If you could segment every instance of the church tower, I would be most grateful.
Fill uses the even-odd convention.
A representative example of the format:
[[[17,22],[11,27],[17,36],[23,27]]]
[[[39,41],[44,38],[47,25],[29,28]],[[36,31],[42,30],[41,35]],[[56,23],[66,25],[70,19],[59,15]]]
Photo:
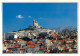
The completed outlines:
[[[36,26],[38,26],[38,22],[36,20]]]
[[[33,26],[35,26],[35,20],[33,20]]]

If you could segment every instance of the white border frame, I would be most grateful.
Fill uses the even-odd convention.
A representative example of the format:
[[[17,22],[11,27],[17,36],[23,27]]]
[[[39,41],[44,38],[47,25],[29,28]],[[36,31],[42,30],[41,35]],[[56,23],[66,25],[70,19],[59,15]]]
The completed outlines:
[[[1,56],[7,55],[11,56],[12,55],[12,56],[16,55],[20,56],[24,55],[25,56],[30,56],[35,55],[33,56],[38,56],[38,54],[29,54],[29,53],[25,55],[25,54],[2,54],[2,29],[3,31],[2,26],[3,28],[2,23],[2,10],[3,12],[2,7],[2,3],[77,3],[77,10],[78,8],[77,13],[78,13],[77,16],[77,23],[78,37],[78,54],[39,54],[39,56],[44,56],[42,55],[46,56],[50,56],[48,55],[52,56],[52,55],[56,56],[60,55],[58,56],[65,56],[63,55],[68,56],[66,55],[71,56],[78,56],[80,53],[80,34],[79,36],[80,32],[79,33],[80,29],[80,26],[79,28],[80,24],[80,16],[79,18],[80,12],[80,4],[79,0],[0,0],[1,1],[0,4],[0,39],[1,37],[0,42],[0,52]]]

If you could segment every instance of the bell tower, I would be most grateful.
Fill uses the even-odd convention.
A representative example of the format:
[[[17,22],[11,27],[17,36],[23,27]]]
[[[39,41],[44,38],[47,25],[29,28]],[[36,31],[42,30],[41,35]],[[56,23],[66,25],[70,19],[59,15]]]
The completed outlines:
[[[33,26],[35,26],[35,20],[33,20]]]

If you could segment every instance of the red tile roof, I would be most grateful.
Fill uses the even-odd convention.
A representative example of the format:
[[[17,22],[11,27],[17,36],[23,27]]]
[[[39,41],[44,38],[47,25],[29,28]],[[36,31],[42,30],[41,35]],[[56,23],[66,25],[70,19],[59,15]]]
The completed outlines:
[[[9,48],[16,48],[14,47],[6,47]]]

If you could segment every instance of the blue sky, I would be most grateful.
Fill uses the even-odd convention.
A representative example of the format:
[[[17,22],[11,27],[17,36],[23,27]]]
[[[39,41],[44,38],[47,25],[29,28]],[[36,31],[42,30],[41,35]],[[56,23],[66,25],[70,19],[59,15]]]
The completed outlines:
[[[33,17],[37,22],[38,20],[39,25],[45,28],[49,28],[53,29],[51,28],[63,27],[72,26],[77,27],[77,3],[3,3],[3,32],[9,32],[21,29],[25,29],[26,28],[30,25],[32,25]]]

